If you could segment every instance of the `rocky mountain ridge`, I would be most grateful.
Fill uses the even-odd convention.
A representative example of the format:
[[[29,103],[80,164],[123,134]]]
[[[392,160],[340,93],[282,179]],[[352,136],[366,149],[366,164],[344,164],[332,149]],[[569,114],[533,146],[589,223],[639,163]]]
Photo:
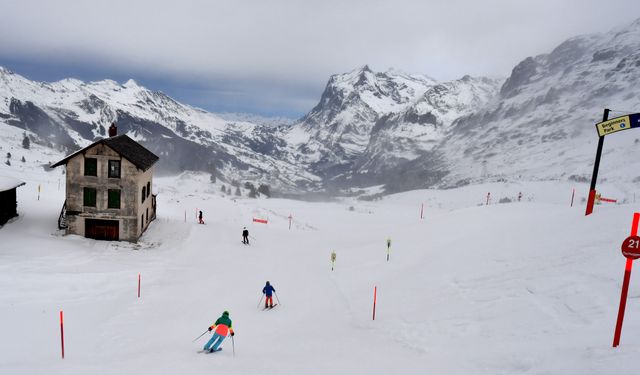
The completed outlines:
[[[448,187],[487,181],[562,179],[582,181],[590,177],[596,140],[594,124],[601,120],[602,108],[611,108],[613,116],[640,111],[640,51],[640,20],[606,33],[574,37],[564,42],[549,53],[527,58],[515,66],[507,80],[465,76],[457,80],[440,82],[426,76],[405,74],[397,71],[375,72],[366,65],[347,73],[331,76],[317,105],[299,121],[277,125],[271,122],[255,124],[240,117],[221,116],[179,103],[162,93],[145,89],[132,80],[122,84],[109,80],[86,83],[72,79],[49,83],[34,82],[0,67],[0,126],[17,126],[58,147],[77,148],[105,135],[105,126],[117,120],[121,132],[125,132],[161,156],[160,172],[173,173],[187,169],[213,171],[222,179],[267,183],[283,191],[295,193],[326,191],[340,193],[342,189],[384,185],[386,193],[421,187]],[[640,137],[613,135],[607,138],[606,160],[625,160],[602,171],[600,176],[631,184],[640,182],[635,160],[640,160]]]

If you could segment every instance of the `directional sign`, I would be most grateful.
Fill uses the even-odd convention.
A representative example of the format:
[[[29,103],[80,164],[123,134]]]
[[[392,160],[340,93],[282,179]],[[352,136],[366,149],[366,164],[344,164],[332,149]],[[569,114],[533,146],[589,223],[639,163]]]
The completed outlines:
[[[623,255],[629,259],[636,259],[640,258],[640,236],[628,236],[623,242],[621,248]]]
[[[640,112],[635,114],[631,114],[615,118],[605,121],[596,124],[597,131],[599,136],[604,136],[616,132],[632,128],[640,127]]]

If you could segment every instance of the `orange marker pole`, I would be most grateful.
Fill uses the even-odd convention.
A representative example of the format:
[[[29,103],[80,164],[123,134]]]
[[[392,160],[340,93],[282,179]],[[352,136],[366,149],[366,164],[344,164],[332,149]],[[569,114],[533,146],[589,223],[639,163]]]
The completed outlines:
[[[377,286],[374,286],[374,294],[373,311],[373,320],[375,320],[376,305],[377,295]]]
[[[62,359],[64,359],[64,339],[63,320],[63,312],[61,309],[60,314],[60,320],[61,338],[61,351]]]
[[[138,279],[138,298],[140,298],[141,282],[141,276],[139,272]]]

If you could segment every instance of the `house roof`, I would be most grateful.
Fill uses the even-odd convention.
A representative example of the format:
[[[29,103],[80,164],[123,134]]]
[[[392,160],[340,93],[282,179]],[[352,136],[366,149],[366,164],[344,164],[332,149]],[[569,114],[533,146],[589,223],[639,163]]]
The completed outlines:
[[[11,177],[0,176],[0,191],[5,191],[14,189],[20,186],[25,185],[25,182],[19,180]]]
[[[159,157],[147,149],[137,142],[133,140],[126,135],[119,135],[117,136],[101,139],[84,148],[81,149],[71,154],[49,167],[53,168],[67,163],[69,159],[99,144],[103,144],[111,148],[132,163],[138,168],[144,171],[148,170],[152,166],[159,160]]]

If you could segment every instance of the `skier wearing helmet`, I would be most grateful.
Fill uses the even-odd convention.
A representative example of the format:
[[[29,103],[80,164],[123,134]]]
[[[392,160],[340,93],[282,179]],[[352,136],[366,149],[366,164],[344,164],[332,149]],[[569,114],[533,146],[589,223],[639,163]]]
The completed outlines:
[[[219,348],[222,343],[228,335],[234,336],[234,331],[232,327],[232,322],[229,316],[229,311],[224,311],[221,317],[218,318],[213,325],[208,328],[209,333],[210,331],[215,330],[212,337],[205,345],[203,349],[206,352],[213,352],[218,351],[223,349]]]
[[[262,293],[266,296],[265,303],[265,309],[268,308],[273,308],[274,304],[273,303],[273,299],[272,294],[276,291],[274,287],[271,285],[269,281],[266,281],[266,283],[264,287]]]

